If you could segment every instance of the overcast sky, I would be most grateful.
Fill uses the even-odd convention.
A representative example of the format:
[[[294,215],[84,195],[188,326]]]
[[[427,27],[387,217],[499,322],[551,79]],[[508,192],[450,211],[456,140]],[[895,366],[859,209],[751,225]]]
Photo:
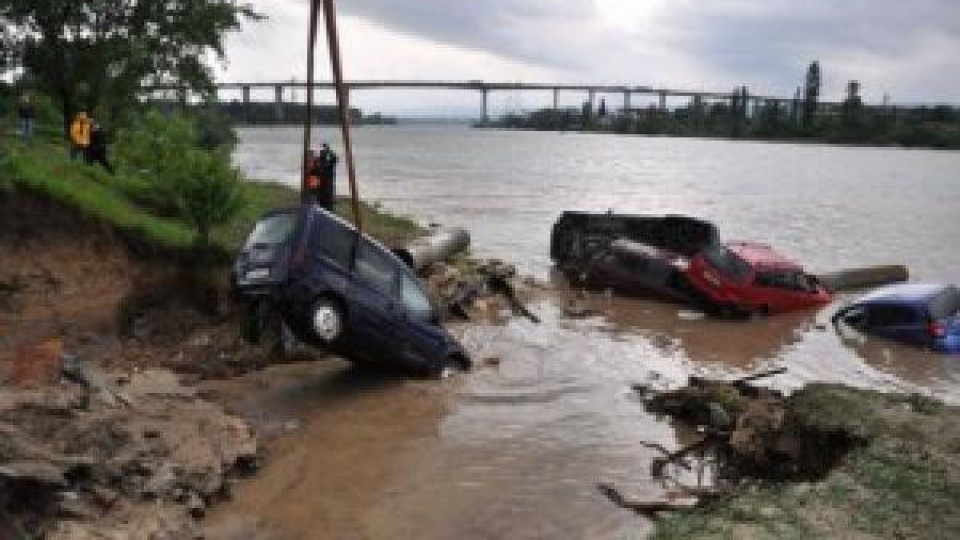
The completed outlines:
[[[960,102],[960,0],[348,0],[337,1],[346,77],[350,79],[443,79],[500,81],[620,83],[725,91],[744,83],[755,93],[792,96],[811,60],[820,59],[824,73],[825,98],[840,99],[846,80],[861,80],[867,101],[879,101],[886,92],[896,102]],[[227,63],[217,69],[219,81],[266,81],[304,78],[308,0],[249,0],[268,20],[249,24],[228,40]],[[353,103],[366,109],[398,114],[469,114],[479,108],[479,96],[469,92],[369,91],[357,93]],[[549,95],[530,93],[495,94],[492,104],[498,112],[536,108],[550,103]],[[317,62],[320,78],[330,78],[322,39]],[[572,94],[562,96],[563,104],[577,105],[585,96]],[[620,97],[608,97],[616,105]]]

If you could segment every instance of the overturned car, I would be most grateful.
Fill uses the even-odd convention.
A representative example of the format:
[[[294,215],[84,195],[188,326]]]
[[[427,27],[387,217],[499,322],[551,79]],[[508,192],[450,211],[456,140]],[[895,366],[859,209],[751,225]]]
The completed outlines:
[[[693,305],[715,313],[740,316],[753,313],[772,314],[808,308],[830,303],[832,296],[829,290],[800,266],[765,245],[741,242],[722,243],[715,225],[708,222],[686,216],[646,216],[565,212],[554,225],[551,242],[551,258],[572,282],[594,288],[610,288],[622,294],[655,296]]]
[[[408,266],[378,242],[319,206],[308,206],[270,211],[258,221],[236,261],[233,273],[234,292],[247,304],[254,338],[273,322],[278,322],[284,332],[302,342],[336,352],[351,360],[399,367],[427,374],[438,374],[448,367],[469,368],[470,362],[464,350],[442,325],[437,311],[415,275]]]

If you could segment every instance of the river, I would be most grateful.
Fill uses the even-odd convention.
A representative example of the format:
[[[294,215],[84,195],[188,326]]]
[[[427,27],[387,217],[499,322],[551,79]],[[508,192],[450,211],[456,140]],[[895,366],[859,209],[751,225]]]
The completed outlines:
[[[268,432],[295,418],[303,427],[276,437],[270,448],[267,467],[212,518],[212,537],[317,538],[511,538],[620,538],[642,536],[650,523],[614,506],[596,491],[596,482],[614,482],[654,494],[661,488],[650,479],[649,465],[656,452],[640,445],[642,440],[677,447],[673,427],[646,414],[628,387],[637,382],[663,387],[681,384],[690,373],[727,376],[782,364],[790,370],[770,383],[789,390],[810,381],[833,381],[864,387],[926,393],[960,404],[960,360],[882,342],[837,334],[828,322],[835,305],[822,310],[744,322],[706,320],[677,307],[644,300],[602,298],[603,315],[577,321],[562,316],[563,290],[534,306],[543,324],[514,320],[504,326],[476,326],[457,329],[478,358],[499,358],[501,363],[443,382],[399,381],[356,370],[336,362],[276,368],[252,377],[248,393],[230,387],[213,390]],[[549,228],[562,210],[689,214],[715,221],[723,238],[767,242],[815,272],[874,264],[906,263],[915,280],[960,281],[960,251],[955,236],[960,227],[960,153],[714,140],[397,126],[355,130],[360,196],[424,221],[467,227],[472,233],[475,255],[500,258],[541,279],[550,280]],[[297,184],[301,132],[293,128],[243,128],[234,161],[249,177]],[[339,151],[339,139],[331,129],[320,129],[315,141],[328,140]]]

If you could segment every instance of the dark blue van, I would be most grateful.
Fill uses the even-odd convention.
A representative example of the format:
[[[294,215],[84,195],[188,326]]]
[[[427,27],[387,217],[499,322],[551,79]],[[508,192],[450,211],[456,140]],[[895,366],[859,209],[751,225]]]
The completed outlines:
[[[416,276],[407,265],[374,239],[358,232],[352,225],[316,205],[270,211],[257,222],[235,264],[233,277],[235,290],[258,313],[258,306],[269,305],[299,341],[334,351],[351,360],[399,367],[427,374],[438,374],[448,367],[469,368],[470,360],[460,345],[442,326],[438,313]]]

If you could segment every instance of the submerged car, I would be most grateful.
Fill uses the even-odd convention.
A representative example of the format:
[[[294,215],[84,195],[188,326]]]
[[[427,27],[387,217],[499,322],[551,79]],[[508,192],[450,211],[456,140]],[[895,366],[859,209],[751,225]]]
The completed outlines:
[[[611,288],[625,294],[652,295],[694,305],[716,313],[740,316],[752,313],[772,314],[814,307],[828,303],[833,295],[815,277],[805,272],[802,267],[764,245],[742,242],[722,243],[715,226],[708,222],[684,216],[645,216],[565,212],[554,226],[550,254],[560,270],[576,281],[591,287]]]
[[[271,211],[258,221],[235,263],[233,282],[237,294],[249,303],[252,313],[274,312],[298,341],[335,351],[354,361],[396,366],[425,373],[436,374],[448,367],[469,368],[470,362],[464,350],[442,325],[437,311],[412,270],[385,247],[367,235],[361,234],[350,224],[316,205]]]
[[[713,245],[706,248],[692,258],[684,276],[690,287],[706,298],[709,304],[721,310],[736,313],[751,313],[774,314],[811,308],[827,304],[832,300],[832,294],[815,277],[805,272],[801,266],[781,255],[768,246],[754,243],[737,242],[723,245]]]
[[[952,285],[929,284],[903,284],[881,288],[838,311],[833,318],[835,324],[844,324],[858,331],[946,353],[960,353],[960,289]]]

